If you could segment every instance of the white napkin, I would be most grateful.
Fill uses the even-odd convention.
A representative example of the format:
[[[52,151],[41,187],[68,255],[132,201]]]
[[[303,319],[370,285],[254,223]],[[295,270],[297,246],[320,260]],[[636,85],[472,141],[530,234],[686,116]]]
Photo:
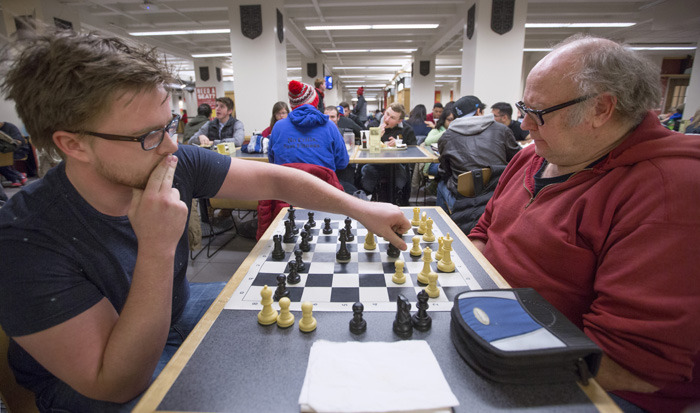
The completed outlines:
[[[299,400],[301,410],[307,412],[393,412],[449,410],[452,406],[458,406],[459,402],[451,390],[430,347],[426,341],[416,340],[392,342],[351,342],[339,343],[320,340],[312,344],[305,378]]]

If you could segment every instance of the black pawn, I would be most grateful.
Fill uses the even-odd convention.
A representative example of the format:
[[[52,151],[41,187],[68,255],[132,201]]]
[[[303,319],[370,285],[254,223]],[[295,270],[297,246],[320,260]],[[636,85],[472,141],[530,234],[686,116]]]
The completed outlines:
[[[292,260],[293,261],[289,261],[289,273],[287,277],[287,283],[292,285],[297,284],[300,282],[301,278],[297,270],[296,262]]]
[[[285,232],[283,238],[283,242],[286,243],[294,243],[295,241],[294,233],[293,232],[292,225],[291,221],[287,220],[284,221],[285,228]]]
[[[346,236],[345,229],[340,229],[339,232],[340,247],[336,255],[336,261],[343,263],[350,261],[351,255],[347,247],[346,240]]]
[[[276,261],[280,261],[284,259],[285,255],[285,252],[282,247],[282,236],[278,234],[277,234],[273,236],[274,246],[272,253],[272,259]]]
[[[299,249],[298,249],[294,251],[296,267],[298,272],[307,272],[306,269],[306,264],[303,262],[302,257],[303,251]]]
[[[324,223],[323,234],[331,234],[332,232],[331,223],[331,219],[329,218],[324,218]]]
[[[393,323],[393,330],[395,334],[404,339],[410,338],[412,336],[413,330],[410,311],[411,309],[411,305],[407,298],[400,293],[397,299],[397,312],[395,321]]]
[[[311,231],[311,227],[307,222],[304,226],[304,229],[307,233],[307,239],[309,242],[313,241],[313,236]]]
[[[309,252],[310,250],[310,246],[308,238],[308,234],[306,231],[302,231],[301,234],[301,241],[299,247],[301,251],[305,252]]]
[[[314,212],[308,212],[308,219],[307,224],[311,227],[315,227],[316,225],[316,223],[314,219]]]
[[[352,222],[351,218],[347,217],[344,222],[345,222],[346,238],[347,241],[350,242],[354,241],[354,236],[352,232]]]
[[[286,281],[287,277],[283,274],[279,274],[277,278],[278,285],[273,297],[275,301],[279,301],[281,298],[289,296],[289,292],[286,288]]]
[[[364,307],[361,302],[354,303],[352,308],[353,312],[353,318],[350,320],[349,325],[350,332],[354,334],[361,334],[365,332],[367,327],[367,323],[363,318],[363,311]]]
[[[387,250],[387,254],[388,256],[393,258],[397,258],[400,256],[401,252],[397,247],[390,243]]]
[[[431,328],[432,320],[430,316],[428,315],[427,310],[429,306],[428,302],[429,296],[425,290],[421,290],[417,295],[417,302],[416,306],[418,310],[417,313],[412,316],[412,321],[413,327],[419,331],[427,331]]]
[[[295,220],[295,213],[296,211],[293,206],[290,206],[288,212],[288,218],[291,223],[291,227],[294,234],[298,234],[299,231],[296,225]]]

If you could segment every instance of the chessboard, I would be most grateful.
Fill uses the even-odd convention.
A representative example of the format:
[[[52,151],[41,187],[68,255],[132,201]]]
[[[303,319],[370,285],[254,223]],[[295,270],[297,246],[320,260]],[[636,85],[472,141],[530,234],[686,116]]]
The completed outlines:
[[[258,243],[263,243],[262,248],[226,305],[225,309],[252,310],[258,311],[262,308],[260,291],[267,285],[273,292],[278,285],[277,277],[281,274],[288,275],[295,260],[294,251],[300,249],[301,232],[308,221],[308,213],[312,211],[315,224],[310,230],[312,238],[309,242],[309,251],[301,254],[303,268],[299,271],[300,281],[296,284],[287,284],[292,311],[300,311],[302,302],[309,301],[313,303],[315,311],[351,311],[353,303],[362,301],[365,311],[396,311],[396,300],[399,295],[403,295],[415,306],[417,294],[426,287],[418,283],[417,277],[425,264],[422,257],[411,256],[412,238],[418,234],[418,226],[414,225],[403,237],[408,246],[407,251],[401,251],[398,259],[387,256],[389,242],[375,235],[376,245],[375,250],[365,250],[364,245],[367,230],[357,221],[351,220],[353,240],[345,242],[350,254],[350,261],[346,263],[337,263],[336,254],[340,247],[339,230],[346,227],[345,216],[323,212],[294,209],[295,225],[300,231],[281,244],[284,254],[283,258],[276,260],[272,258],[274,246],[273,236],[285,234],[284,221],[289,219],[288,210],[283,210],[284,220],[276,219],[273,226]],[[464,244],[465,237],[448,216],[433,206],[418,211],[433,220],[434,242],[425,242],[421,235],[420,248],[430,247],[434,253],[438,251],[439,245],[437,239],[448,234],[453,238],[451,257],[456,269],[451,272],[439,271],[436,260],[429,264],[438,275],[439,297],[429,299],[430,311],[450,311],[455,295],[463,291],[493,288],[499,288]],[[405,284],[396,284],[391,280],[395,273],[395,262],[400,259],[404,262]],[[410,222],[414,217],[413,207],[401,208]],[[330,220],[330,234],[323,233],[326,217]]]

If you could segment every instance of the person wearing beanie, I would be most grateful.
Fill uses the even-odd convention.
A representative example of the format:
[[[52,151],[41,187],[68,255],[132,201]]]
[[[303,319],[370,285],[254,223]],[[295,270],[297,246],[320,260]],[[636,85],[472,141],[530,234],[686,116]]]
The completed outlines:
[[[364,96],[364,88],[360,86],[357,90],[357,102],[354,107],[352,113],[356,115],[363,126],[367,121],[367,105],[366,100]]]
[[[329,117],[317,110],[318,98],[313,86],[293,80],[288,84],[289,94],[289,100],[292,111],[286,118],[277,122],[273,128],[270,137],[268,153],[269,162],[278,164],[297,163],[313,164],[324,167],[334,171],[347,167],[349,158],[345,143],[335,123],[329,121]]]
[[[520,149],[511,130],[506,126],[495,121],[493,114],[484,114],[485,106],[478,97],[470,95],[460,98],[455,104],[453,110],[456,118],[451,123],[438,141],[439,164],[439,178],[436,204],[451,214],[458,193],[457,180],[459,175],[472,170],[497,165],[506,165]]]

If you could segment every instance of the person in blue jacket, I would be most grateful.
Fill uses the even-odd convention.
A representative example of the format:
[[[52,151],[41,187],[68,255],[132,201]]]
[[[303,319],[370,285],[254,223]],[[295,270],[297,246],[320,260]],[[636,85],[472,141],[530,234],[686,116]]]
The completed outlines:
[[[289,100],[292,111],[287,118],[280,120],[274,126],[269,140],[268,158],[270,162],[275,164],[300,163],[313,164],[327,168],[333,171],[346,168],[349,162],[349,155],[343,138],[335,124],[329,120],[328,116],[320,112],[316,107],[318,103],[318,97],[313,86],[293,80],[288,84],[289,94]]]

